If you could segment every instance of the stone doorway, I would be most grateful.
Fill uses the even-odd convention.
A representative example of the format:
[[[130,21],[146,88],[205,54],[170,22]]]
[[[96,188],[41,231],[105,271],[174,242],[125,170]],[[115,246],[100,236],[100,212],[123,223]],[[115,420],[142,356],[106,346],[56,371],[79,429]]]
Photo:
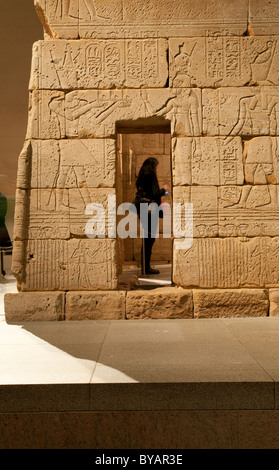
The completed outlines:
[[[146,158],[155,157],[159,162],[158,173],[158,177],[160,188],[166,183],[170,189],[169,194],[163,198],[163,202],[168,203],[172,208],[172,177],[170,125],[168,124],[161,126],[140,126],[136,127],[122,126],[117,126],[117,205],[126,202],[132,202],[135,196],[136,188],[136,179],[141,166]],[[161,274],[154,276],[141,276],[141,252],[142,240],[138,235],[138,238],[128,238],[123,240],[119,240],[119,252],[120,272],[125,276],[134,273],[138,277],[140,286],[147,287],[157,287],[160,285],[170,285],[172,277],[172,238],[163,238],[163,222],[160,218],[159,231],[159,237],[155,242],[153,249],[151,261],[152,266],[158,266]],[[138,234],[139,232],[139,221],[138,223]]]

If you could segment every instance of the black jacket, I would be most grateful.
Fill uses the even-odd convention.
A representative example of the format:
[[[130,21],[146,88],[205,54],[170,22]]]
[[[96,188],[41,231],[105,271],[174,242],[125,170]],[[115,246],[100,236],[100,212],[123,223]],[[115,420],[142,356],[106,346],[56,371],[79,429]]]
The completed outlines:
[[[147,169],[141,176],[140,180],[137,181],[137,187],[138,191],[137,193],[138,197],[143,197],[148,199],[153,202],[156,202],[159,206],[161,203],[161,198],[165,193],[164,188],[160,189],[156,173],[154,171]]]

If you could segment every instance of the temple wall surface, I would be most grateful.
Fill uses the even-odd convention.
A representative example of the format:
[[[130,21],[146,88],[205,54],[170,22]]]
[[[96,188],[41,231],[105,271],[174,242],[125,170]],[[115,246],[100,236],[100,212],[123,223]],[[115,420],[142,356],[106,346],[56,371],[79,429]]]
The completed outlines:
[[[279,264],[279,13],[279,0],[202,0],[195,2],[188,0],[70,0],[35,0],[35,8],[44,27],[44,39],[34,43],[29,89],[30,95],[26,139],[19,159],[14,234],[13,272],[17,279],[19,293],[6,295],[6,318],[11,321],[20,319],[147,318],[182,318],[228,316],[262,316],[278,314]],[[161,245],[162,253],[171,252],[173,288],[149,292],[125,291],[119,287],[121,248],[110,224],[108,198],[115,195],[119,201],[118,128],[135,129],[140,126],[145,129],[170,130],[164,138],[170,147],[170,171],[165,170],[171,189],[171,201],[177,203],[193,203],[193,241],[190,247],[179,249],[175,238]],[[106,209],[104,216],[105,238],[93,239],[86,236],[85,227],[90,217],[85,208],[92,202],[102,203]],[[139,247],[128,245],[126,251],[139,254]],[[34,305],[40,305],[40,312],[31,313]],[[126,197],[133,197],[128,187]],[[137,150],[140,161],[144,154]]]

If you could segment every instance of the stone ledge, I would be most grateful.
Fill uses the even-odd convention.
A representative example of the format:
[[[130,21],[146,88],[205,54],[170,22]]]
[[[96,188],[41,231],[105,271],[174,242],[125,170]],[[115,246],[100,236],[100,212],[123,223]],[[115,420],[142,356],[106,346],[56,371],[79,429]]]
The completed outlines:
[[[275,400],[275,384],[270,378],[270,381],[254,382],[190,382],[150,383],[118,383],[42,384],[0,385],[0,413],[27,412],[98,411],[129,411],[136,410],[140,411],[185,410],[230,410],[245,409],[249,410],[270,409],[278,409]]]
[[[34,321],[89,320],[104,320],[169,319],[256,317],[279,316],[279,289],[189,289],[173,286],[148,289],[123,290],[107,291],[72,291],[66,292],[54,291],[27,292],[9,293],[4,295],[6,322]]]
[[[144,452],[137,449],[162,449],[165,454],[165,449],[177,449],[180,455],[184,449],[279,449],[279,412],[274,410],[239,410],[235,411],[227,410],[215,410],[213,411],[166,411],[82,412],[44,413],[1,413],[0,418],[1,449],[91,449],[87,463],[91,464],[99,454],[91,451],[94,449],[130,449],[134,449],[133,458]],[[71,464],[75,460],[80,465],[80,452],[70,454]],[[48,464],[53,464],[53,454],[45,453],[44,458]],[[24,456],[21,452],[21,462]],[[29,453],[25,457],[29,459]]]

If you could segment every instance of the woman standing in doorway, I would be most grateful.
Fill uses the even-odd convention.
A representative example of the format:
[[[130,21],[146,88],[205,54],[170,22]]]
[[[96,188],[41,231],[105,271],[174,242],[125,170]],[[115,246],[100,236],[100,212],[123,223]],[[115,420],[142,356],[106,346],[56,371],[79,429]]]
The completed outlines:
[[[166,185],[162,188],[159,187],[157,175],[157,171],[159,163],[157,159],[153,157],[151,157],[145,160],[139,172],[136,182],[137,193],[136,194],[135,203],[138,215],[140,215],[140,204],[145,203],[149,204],[156,203],[159,207],[161,204],[161,197],[168,193],[168,188]],[[142,274],[159,274],[159,270],[151,268],[150,263],[153,245],[154,245],[158,222],[158,218],[155,220],[156,214],[152,214],[153,222],[151,228],[151,213],[149,209],[148,214],[148,226],[142,228],[146,234],[144,238],[144,253],[141,254],[142,266]],[[162,210],[159,211],[159,217],[163,217]]]

